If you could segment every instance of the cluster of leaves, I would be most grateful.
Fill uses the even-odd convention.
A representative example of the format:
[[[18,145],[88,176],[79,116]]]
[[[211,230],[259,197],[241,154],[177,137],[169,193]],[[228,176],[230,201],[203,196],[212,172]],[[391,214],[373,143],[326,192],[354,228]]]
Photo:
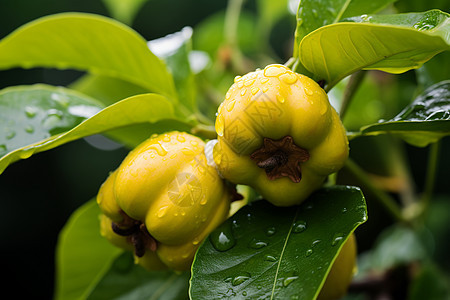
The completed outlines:
[[[152,134],[173,130],[188,131],[205,138],[214,138],[214,113],[233,76],[276,61],[268,55],[251,61],[249,55],[273,54],[267,48],[271,27],[282,17],[289,17],[287,1],[261,1],[258,5],[259,19],[240,14],[242,1],[230,1],[227,13],[214,16],[197,29],[186,28],[164,38],[148,42],[130,28],[112,19],[90,14],[66,13],[44,17],[23,26],[0,41],[0,69],[40,67],[83,70],[87,73],[67,87],[56,87],[42,84],[11,87],[0,91],[0,174],[13,162],[87,136],[101,133],[131,149]],[[316,297],[335,258],[349,235],[368,218],[365,201],[358,187],[330,186],[316,193],[301,206],[291,209],[274,208],[263,201],[256,201],[243,208],[213,233],[199,249],[190,274],[177,274],[169,272],[146,272],[133,264],[131,255],[111,246],[98,234],[98,206],[91,200],[75,212],[62,232],[58,247],[58,274],[56,298],[64,299],[125,297],[129,299],[186,299],[188,292],[192,299],[211,298],[312,298]],[[322,82],[346,124],[357,124],[348,135],[351,139],[390,133],[416,146],[424,146],[438,141],[450,133],[450,81],[437,76],[432,60],[425,66],[421,66],[439,53],[450,50],[450,15],[437,9],[421,13],[376,14],[391,4],[392,0],[364,1],[328,1],[311,0],[299,2],[292,58],[286,63],[294,70]],[[352,122],[349,103],[366,105],[371,100],[357,95],[356,91],[367,69],[397,74],[416,68],[422,81],[421,91],[412,103],[391,119],[362,123]],[[117,18],[128,23],[144,1],[106,1]],[[365,261],[368,266],[359,273],[367,274],[385,253],[386,238]],[[382,202],[393,215],[403,222],[410,222],[418,213],[409,218],[384,195],[380,195]],[[414,236],[406,242],[415,243],[414,232],[401,228],[388,235]],[[255,29],[259,33],[249,43],[239,37]],[[347,167],[362,179],[366,177],[357,166],[351,161]],[[418,260],[426,255],[419,251],[414,255],[407,256],[397,255],[399,259]],[[385,269],[399,262],[395,259],[375,265]],[[267,51],[255,54],[256,44]],[[213,37],[218,40],[214,43],[202,42]]]

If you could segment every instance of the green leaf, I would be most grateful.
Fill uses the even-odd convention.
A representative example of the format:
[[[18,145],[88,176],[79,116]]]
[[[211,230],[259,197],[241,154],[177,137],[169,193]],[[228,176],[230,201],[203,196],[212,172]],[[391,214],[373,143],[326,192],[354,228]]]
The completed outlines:
[[[94,74],[118,78],[132,83],[153,92],[161,94],[175,100],[176,94],[173,81],[165,66],[148,48],[145,40],[137,33],[130,28],[118,22],[108,18],[96,15],[77,13],[65,13],[44,17],[24,25],[0,41],[0,69],[5,69],[17,67],[32,68],[32,67],[69,68],[87,71]]]
[[[112,17],[126,24],[131,25],[135,17],[139,10],[148,0],[101,0],[111,13]]]
[[[97,113],[103,108],[103,105],[92,99],[82,94],[64,88],[38,84],[39,85],[11,87],[0,91],[0,158],[7,153],[25,146],[45,139],[49,137],[71,129],[83,121]]]
[[[414,101],[395,117],[388,121],[381,121],[377,124],[370,125],[362,128],[361,133],[365,135],[375,135],[389,132],[400,136],[408,142],[414,145],[422,147],[437,141],[445,136],[450,135],[450,79],[436,84],[430,87],[417,97]]]
[[[343,78],[361,69],[374,69],[394,73],[401,73],[411,69],[418,68],[424,63],[440,52],[450,49],[450,19],[448,14],[435,10],[429,12],[408,14],[364,16],[348,19],[355,23],[346,22],[334,24],[319,28],[303,38],[299,46],[299,57],[301,62],[307,70],[315,75],[315,79],[326,80],[327,84],[326,89],[330,89]]]
[[[138,265],[134,264],[133,256],[130,252],[126,252],[119,256],[95,287],[87,298],[97,300],[122,299],[133,300],[148,299],[171,300],[184,300],[188,299],[188,292],[189,272],[179,273],[175,273],[171,271],[156,271],[150,272],[146,270]]]
[[[97,75],[87,74],[77,80],[69,86],[72,89],[80,92],[93,98],[98,100],[106,106],[110,105],[120,100],[136,95],[147,93],[148,90],[124,80],[116,78]]]
[[[77,139],[133,124],[146,123],[154,123],[163,120],[172,119],[183,122],[183,118],[179,116],[172,103],[163,96],[156,94],[144,94],[122,100],[104,109],[95,115],[81,123],[69,131],[16,150],[8,153],[0,159],[0,174],[10,164],[20,159],[25,159],[36,153],[52,149],[56,147]],[[150,136],[151,132],[147,134]]]
[[[108,269],[112,261],[123,251],[108,242],[105,238],[101,237],[100,232],[100,223],[99,218],[100,210],[95,200],[91,200],[74,212],[61,232],[57,246],[56,261],[57,268],[56,281],[55,299],[65,299],[63,300],[79,299],[88,294],[91,288]]]
[[[396,0],[375,0],[373,1],[361,0],[301,0],[297,12],[297,24],[295,36],[297,45],[309,33],[323,26],[339,22],[344,18],[365,14],[372,14],[377,12]]]
[[[240,210],[217,229],[206,239],[198,251],[193,264],[190,292],[191,299],[236,298],[265,299],[290,299],[295,296],[301,299],[314,299],[319,292],[332,263],[350,234],[367,219],[365,200],[360,190],[354,187],[336,186],[318,191],[300,206],[285,208],[276,207],[263,200],[251,203]]]
[[[180,31],[155,40],[149,41],[148,46],[152,52],[165,62],[174,79],[176,88],[181,102],[192,111],[196,111],[197,106],[196,99],[195,79],[190,65],[189,56],[192,47],[191,42],[192,32],[192,28],[186,27]]]

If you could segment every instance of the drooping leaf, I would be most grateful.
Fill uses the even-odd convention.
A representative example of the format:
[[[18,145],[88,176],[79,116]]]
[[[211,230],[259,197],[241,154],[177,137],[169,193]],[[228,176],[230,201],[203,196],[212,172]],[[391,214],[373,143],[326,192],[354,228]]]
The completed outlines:
[[[111,13],[112,17],[126,24],[131,25],[135,17],[139,10],[148,0],[102,0],[102,1]]]
[[[55,299],[73,300],[83,299],[83,296],[89,294],[91,288],[108,269],[113,260],[123,251],[108,242],[107,240],[100,235],[100,223],[99,218],[100,210],[95,200],[91,200],[74,212],[60,234],[57,247],[56,260],[57,269],[56,272]]]
[[[177,97],[172,79],[165,66],[148,48],[145,40],[137,33],[130,28],[112,19],[96,15],[80,13],[62,13],[41,18],[22,26],[0,41],[0,69],[6,69],[16,67],[30,68],[35,67],[43,67],[84,70],[94,74],[119,78],[142,87],[148,91],[157,92],[175,101]]]
[[[360,190],[353,187],[336,186],[318,191],[300,206],[287,208],[274,207],[264,200],[253,202],[240,210],[213,232],[200,248],[193,263],[190,292],[191,299],[220,298],[282,299],[293,297],[300,299],[313,299],[319,292],[330,267],[343,244],[356,227],[366,220],[367,214],[364,198]]]
[[[102,110],[93,116],[78,125],[69,131],[53,136],[41,141],[10,152],[0,159],[0,173],[10,164],[20,159],[25,159],[36,153],[48,150],[72,141],[78,139],[91,135],[105,132],[114,129],[134,124],[145,123],[154,123],[163,120],[173,119],[178,121],[184,123],[184,119],[169,100],[161,95],[155,94],[143,94],[122,100]],[[150,131],[147,135],[151,135]]]
[[[185,272],[177,274],[171,271],[157,271],[151,272],[134,263],[131,252],[125,252],[115,260],[110,269],[101,278],[87,298],[94,300],[124,299],[131,300],[151,299],[166,300],[188,300],[189,273]]]
[[[103,108],[102,104],[82,94],[60,87],[56,87],[40,84],[39,85],[10,87],[0,91],[0,157],[19,148],[41,141],[52,136],[71,129],[83,121],[99,112]]]
[[[425,146],[440,139],[445,136],[450,135],[450,80],[446,80],[432,86],[425,90],[423,94],[419,95],[416,99],[393,119],[386,121],[381,121],[378,123],[361,128],[361,133],[367,135],[375,135],[389,132],[400,136],[408,142],[417,146]]]
[[[449,15],[437,10],[433,10],[423,13],[418,13],[391,15],[377,15],[346,19],[353,22],[343,22],[322,27],[310,33],[301,40],[299,47],[299,57],[302,64],[318,80],[326,80],[326,90],[331,89],[336,83],[348,75],[361,69],[371,69],[380,70],[392,73],[400,73],[417,68],[437,54],[443,51],[450,50],[450,20]]]

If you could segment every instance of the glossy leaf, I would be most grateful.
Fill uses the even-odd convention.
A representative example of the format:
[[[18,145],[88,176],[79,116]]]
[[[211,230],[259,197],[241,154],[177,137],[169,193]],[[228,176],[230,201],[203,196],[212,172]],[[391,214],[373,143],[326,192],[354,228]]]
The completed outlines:
[[[165,66],[148,48],[146,42],[138,33],[118,22],[101,16],[81,13],[65,13],[44,17],[24,25],[0,41],[0,69],[7,69],[17,67],[29,68],[36,67],[44,67],[65,69],[70,68],[87,71],[95,74],[119,78],[144,88],[150,91],[160,93],[174,100],[176,96],[173,81]]]
[[[171,271],[158,271],[150,272],[138,265],[134,264],[133,255],[129,252],[125,252],[115,260],[110,269],[104,275],[86,299],[99,300],[119,299],[136,300],[147,299],[170,300],[188,300],[188,295],[189,272],[179,273],[175,273]]]
[[[450,135],[450,79],[436,84],[430,87],[421,94],[408,106],[394,118],[388,121],[384,121],[362,128],[361,133],[367,135],[380,134],[389,132],[390,133],[398,134],[408,142],[417,146],[425,146],[440,139],[445,136]]]
[[[297,24],[295,37],[297,46],[304,37],[311,32],[323,26],[339,22],[344,18],[366,14],[372,14],[377,12],[396,0],[376,0],[372,1],[362,0],[301,0],[297,12]]]
[[[348,22],[329,25],[318,29],[305,36],[300,43],[299,57],[301,62],[316,78],[327,82],[326,90],[331,89],[335,84],[348,75],[361,69],[374,69],[394,73],[401,73],[411,69],[417,68],[437,54],[446,50],[450,50],[450,20],[449,15],[440,11],[434,10],[429,12],[408,14],[375,16],[365,16],[351,19],[354,23]]]
[[[40,85],[11,87],[0,91],[0,158],[8,153],[25,146],[45,139],[49,137],[71,129],[83,121],[97,113],[103,108],[102,104],[82,94],[64,88],[38,84]]]
[[[56,281],[55,299],[62,299],[66,300],[77,299],[82,299],[85,295],[89,294],[91,288],[109,268],[109,266],[122,251],[108,242],[105,238],[101,237],[99,219],[100,210],[95,200],[91,200],[74,212],[61,232],[57,246],[56,261],[57,268]]]
[[[314,299],[319,292],[331,265],[343,244],[356,227],[366,221],[367,213],[364,198],[360,190],[353,187],[336,186],[318,191],[300,206],[285,208],[276,207],[263,200],[251,203],[240,210],[212,233],[199,249],[193,264],[190,292],[191,299],[243,298],[258,299],[290,299],[294,297],[301,299]]]
[[[69,131],[53,136],[41,141],[13,151],[3,156],[0,160],[0,173],[10,164],[20,159],[25,159],[36,153],[52,149],[65,143],[91,135],[105,132],[114,129],[134,124],[145,123],[154,123],[163,120],[173,119],[182,122],[184,119],[179,116],[172,103],[163,96],[156,94],[144,94],[125,99],[106,108],[90,118],[84,121]],[[147,135],[151,135],[150,131]]]

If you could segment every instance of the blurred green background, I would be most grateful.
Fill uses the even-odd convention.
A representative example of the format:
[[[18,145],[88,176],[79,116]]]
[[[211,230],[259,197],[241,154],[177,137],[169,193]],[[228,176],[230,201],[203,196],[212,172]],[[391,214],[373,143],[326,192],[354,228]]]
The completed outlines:
[[[54,255],[58,234],[72,212],[86,201],[94,197],[109,171],[114,170],[128,152],[126,148],[112,146],[113,150],[102,150],[83,139],[13,164],[0,177],[0,194],[2,205],[0,212],[0,221],[2,241],[2,253],[1,267],[6,277],[1,286],[11,288],[22,298],[48,299],[52,297],[54,280]],[[176,0],[162,1],[150,0],[143,5],[131,26],[147,40],[158,38],[190,26],[194,29],[194,50],[198,47],[214,56],[220,36],[217,24],[221,20],[228,1],[190,0]],[[353,103],[348,115],[346,128],[354,129],[382,118],[388,119],[398,113],[402,107],[411,101],[416,91],[417,78],[414,70],[398,76],[372,72],[366,79]],[[259,57],[251,67],[264,67],[263,62],[283,63],[290,57],[295,27],[295,16],[287,12],[268,27],[271,32],[254,34],[262,25],[256,26],[254,20],[257,13],[257,0],[245,2],[241,27],[243,34],[239,38],[241,49],[247,57]],[[415,148],[402,143],[403,151],[395,157],[384,155],[393,141],[390,137],[367,137],[355,140],[351,145],[353,158],[373,174],[384,176],[391,175],[392,169],[383,167],[391,160],[404,159],[410,167],[412,183],[417,191],[421,191],[424,183],[428,148]],[[43,16],[61,12],[86,12],[112,16],[101,0],[89,0],[1,0],[0,5],[0,38],[4,37],[19,26]],[[0,88],[24,84],[45,83],[55,85],[67,85],[84,73],[79,72],[43,69],[22,70],[15,69],[0,72]],[[370,220],[357,231],[359,251],[363,252],[373,246],[376,236],[392,222],[378,204],[370,201],[370,194],[366,194]],[[450,185],[450,160],[446,154],[450,152],[450,138],[443,138],[440,157],[441,161],[436,188],[441,200],[437,205],[445,209],[449,207]],[[447,217],[438,215],[443,209],[436,209],[435,215],[430,216],[437,233],[434,237],[434,253],[448,272],[450,264],[446,258],[449,240],[442,238],[450,234]],[[425,7],[422,1],[400,1],[395,4],[402,11],[418,11],[430,8],[440,8],[448,11],[447,1],[435,1],[431,7]],[[226,76],[217,80],[217,93],[222,96],[235,75],[241,75],[225,68]],[[358,185],[358,181],[344,172],[340,179],[343,183]],[[262,41],[254,41],[258,35],[268,37],[268,46],[258,53]],[[339,95],[337,88],[333,93]]]

